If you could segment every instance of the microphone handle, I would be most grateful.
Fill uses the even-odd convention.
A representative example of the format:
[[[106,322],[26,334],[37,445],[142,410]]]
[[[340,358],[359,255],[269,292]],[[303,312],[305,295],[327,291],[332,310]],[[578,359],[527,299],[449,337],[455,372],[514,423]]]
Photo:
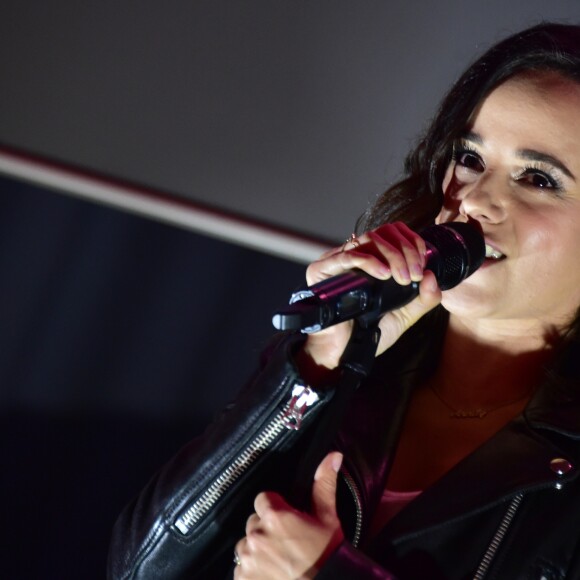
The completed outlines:
[[[364,324],[379,317],[383,312],[403,307],[419,294],[419,282],[412,282],[408,285],[400,285],[392,279],[379,281],[361,271],[350,271],[343,274],[323,281],[293,295],[288,306],[277,311],[273,316],[272,323],[279,330],[300,330],[305,333],[313,333],[338,323],[357,318]]]
[[[361,271],[354,270],[318,283],[293,295],[289,306],[276,312],[272,320],[273,325],[280,330],[301,330],[306,333],[316,332],[331,325],[356,318],[364,325],[378,318],[384,312],[402,307],[419,294],[419,282],[412,282],[408,285],[399,285],[392,278],[383,282],[373,278]],[[426,268],[434,273],[441,290],[453,288],[477,269],[485,260],[485,242],[481,233],[470,224],[450,222],[426,228],[420,233],[427,245],[426,260]]]

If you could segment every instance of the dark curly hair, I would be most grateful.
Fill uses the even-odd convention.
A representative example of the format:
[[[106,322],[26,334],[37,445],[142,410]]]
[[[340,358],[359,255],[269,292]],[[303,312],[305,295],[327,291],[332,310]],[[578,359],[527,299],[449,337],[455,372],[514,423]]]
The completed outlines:
[[[555,71],[580,83],[580,26],[551,23],[543,23],[511,36],[495,45],[469,67],[448,92],[426,132],[406,158],[403,179],[396,183],[380,196],[358,221],[357,231],[372,229],[386,222],[403,221],[413,228],[419,229],[432,223],[441,208],[443,196],[442,183],[447,167],[451,159],[454,141],[462,134],[476,108],[493,89],[506,80],[519,74],[532,71]]]
[[[372,229],[386,222],[403,221],[416,230],[431,225],[442,207],[443,197],[442,182],[452,156],[454,142],[461,136],[469,123],[475,110],[490,92],[504,81],[517,75],[537,71],[553,71],[580,83],[580,26],[554,23],[542,23],[511,36],[493,46],[469,67],[447,93],[425,134],[406,158],[404,178],[378,197],[377,201],[358,220],[357,231]],[[548,341],[554,346],[559,345],[559,352],[552,368],[551,374],[555,384],[561,384],[566,375],[580,377],[580,305],[576,315],[562,336],[554,336]]]

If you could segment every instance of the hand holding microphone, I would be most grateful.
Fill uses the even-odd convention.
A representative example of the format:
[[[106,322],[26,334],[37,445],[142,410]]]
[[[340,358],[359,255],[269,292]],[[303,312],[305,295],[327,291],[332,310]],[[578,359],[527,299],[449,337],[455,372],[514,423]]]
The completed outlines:
[[[360,271],[351,270],[341,275],[329,278],[293,295],[290,302],[290,306],[277,312],[273,318],[273,325],[280,330],[293,330],[300,329],[306,333],[315,332],[344,321],[359,317],[376,318],[385,312],[404,306],[419,294],[419,285],[416,280],[407,285],[400,285],[392,278],[385,281],[378,280]],[[485,256],[485,245],[482,237],[473,227],[465,223],[450,223],[428,228],[420,234],[426,245],[424,269],[431,270],[435,275],[439,286],[443,291],[452,288],[476,270],[482,263]]]
[[[277,311],[272,320],[277,329],[299,329],[307,333],[313,333],[306,348],[311,351],[316,343],[317,363],[332,368],[328,361],[338,361],[350,331],[328,328],[356,318],[369,321],[381,318],[380,326],[383,335],[378,351],[383,351],[396,341],[401,334],[441,300],[440,290],[446,290],[455,286],[472,273],[482,264],[485,257],[485,243],[479,231],[470,224],[452,222],[427,228],[419,235],[400,222],[385,225],[360,237],[360,245],[347,251],[336,249],[326,254],[307,269],[308,288],[293,295],[290,305]]]

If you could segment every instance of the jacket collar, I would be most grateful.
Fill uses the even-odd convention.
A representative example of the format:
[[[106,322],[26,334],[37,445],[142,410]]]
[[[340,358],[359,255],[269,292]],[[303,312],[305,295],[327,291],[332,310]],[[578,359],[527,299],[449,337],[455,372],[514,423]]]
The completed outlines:
[[[563,372],[556,381],[551,373],[520,416],[509,424],[425,491],[388,524],[384,531],[392,538],[402,539],[498,503],[524,490],[562,485],[580,475],[580,449],[576,443],[580,438],[580,385],[574,361],[578,359],[579,348],[573,346],[566,354],[569,363],[559,365]],[[383,491],[407,401],[413,389],[432,368],[438,355],[435,345],[439,345],[448,319],[440,310],[416,333],[407,338],[414,347],[407,351],[409,345],[403,344],[377,365],[375,377],[360,395],[360,403],[353,404],[350,426],[341,436],[341,445],[354,463],[364,502],[372,514]],[[560,476],[552,466],[553,459],[565,459],[573,468]],[[385,385],[385,377],[389,377],[392,384]],[[407,361],[403,369],[400,364],[402,359]],[[371,425],[378,426],[378,431],[371,429]],[[370,392],[372,405],[367,401]]]
[[[444,523],[458,519],[503,502],[523,491],[545,488],[560,488],[578,477],[580,470],[578,451],[573,452],[566,446],[562,446],[530,427],[523,417],[519,417],[500,431],[477,450],[462,461],[423,493],[387,525],[385,530],[396,542],[429,530]],[[573,468],[565,473],[559,474],[553,460],[566,460]]]
[[[561,356],[558,362],[558,374],[552,370],[546,371],[546,379],[524,411],[524,416],[532,428],[551,431],[575,440],[580,439],[580,345],[573,341]]]

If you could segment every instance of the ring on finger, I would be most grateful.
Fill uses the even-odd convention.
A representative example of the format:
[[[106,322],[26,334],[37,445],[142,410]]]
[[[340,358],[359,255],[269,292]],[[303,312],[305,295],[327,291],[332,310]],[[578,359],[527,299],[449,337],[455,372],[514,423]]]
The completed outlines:
[[[353,232],[345,241],[342,247],[342,252],[343,252],[347,250],[347,246],[348,244],[352,244],[352,248],[349,249],[354,249],[358,247],[360,244],[360,242],[357,237],[355,233]]]
[[[234,562],[236,566],[241,566],[241,560],[236,550],[234,550],[234,554],[233,561]]]

